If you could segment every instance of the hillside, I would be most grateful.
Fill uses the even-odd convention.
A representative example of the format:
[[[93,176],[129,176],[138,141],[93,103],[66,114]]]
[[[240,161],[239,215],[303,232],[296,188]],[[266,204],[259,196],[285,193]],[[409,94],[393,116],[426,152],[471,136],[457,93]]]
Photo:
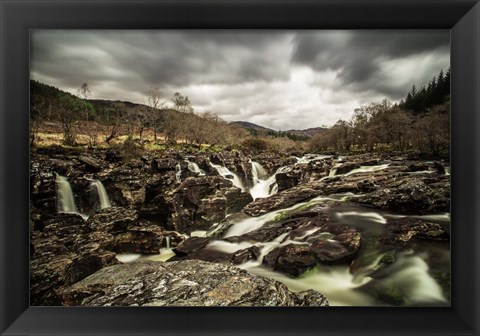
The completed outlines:
[[[310,128],[302,130],[289,130],[285,132],[291,134],[298,136],[304,137],[311,138],[318,134],[327,130],[328,130],[328,128],[320,127],[316,127],[314,128]]]
[[[317,134],[323,131],[327,130],[327,128],[319,127],[311,128],[303,130],[298,130],[278,131],[246,121],[236,121],[229,124],[234,125],[243,128],[247,130],[254,135],[256,135],[259,133],[263,133],[267,135],[276,136],[286,136],[294,140],[307,140],[311,138]]]
[[[265,127],[246,121],[234,121],[236,122],[231,122],[230,125],[232,125],[247,129],[248,130],[253,130],[261,132],[274,132],[276,133],[278,131]]]

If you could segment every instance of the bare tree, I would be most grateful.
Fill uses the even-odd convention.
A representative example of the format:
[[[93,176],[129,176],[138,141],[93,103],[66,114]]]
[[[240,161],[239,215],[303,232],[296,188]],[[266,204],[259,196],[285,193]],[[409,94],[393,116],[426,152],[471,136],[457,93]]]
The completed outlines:
[[[148,116],[149,121],[152,127],[154,134],[154,141],[157,142],[157,131],[159,119],[159,111],[158,109],[162,106],[161,102],[164,95],[162,91],[157,87],[152,87],[149,91],[147,97],[147,101],[149,106],[151,110]]]
[[[105,113],[107,118],[106,123],[108,127],[108,134],[105,139],[105,141],[109,144],[114,139],[118,136],[119,128],[120,130],[121,120],[121,107],[119,103],[115,103],[111,108],[105,111],[107,113]]]
[[[93,126],[91,120],[94,116],[94,112],[93,105],[87,101],[90,96],[91,92],[88,83],[84,82],[81,85],[78,91],[79,92],[79,96],[84,102],[84,106],[83,110],[85,122],[84,130],[88,137],[89,141],[89,147],[94,147],[97,143],[97,133]]]
[[[193,107],[191,106],[191,102],[188,96],[184,96],[182,95],[178,92],[176,92],[172,100],[175,109],[179,111],[184,112],[193,113],[194,111]]]

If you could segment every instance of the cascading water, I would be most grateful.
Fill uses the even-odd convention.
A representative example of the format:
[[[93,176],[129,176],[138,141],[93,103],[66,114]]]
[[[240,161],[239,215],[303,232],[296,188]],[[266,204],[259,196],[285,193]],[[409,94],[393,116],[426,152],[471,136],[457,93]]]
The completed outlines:
[[[97,191],[98,196],[100,204],[100,209],[111,207],[111,206],[107,192],[105,188],[102,183],[98,180],[92,180],[91,182],[91,186],[95,188]]]
[[[188,164],[187,168],[191,171],[195,173],[199,174],[199,176],[204,176],[205,174],[205,172],[201,169],[199,167],[195,162],[192,162],[188,160],[185,161],[189,163]]]
[[[278,186],[276,182],[276,175],[279,173],[289,172],[291,168],[287,166],[278,168],[276,172],[272,176],[268,177],[265,170],[259,163],[252,161],[251,164],[252,164],[253,186],[249,191],[253,199],[264,198],[276,194],[278,191]]]
[[[177,183],[181,183],[181,174],[182,172],[180,163],[178,163],[175,167],[176,172],[175,177],[176,175],[176,181]]]
[[[267,177],[267,173],[263,167],[259,163],[252,161],[250,161],[252,167],[253,183],[254,185],[259,183],[260,181],[265,179]]]
[[[55,180],[57,188],[57,211],[60,213],[78,213],[74,200],[74,196],[70,184],[66,178],[66,177],[57,174]]]
[[[325,155],[311,154],[307,154],[300,158],[296,157],[295,157],[297,160],[296,164],[304,164],[308,163],[312,161],[321,160],[333,157],[330,155]]]
[[[448,272],[450,253],[445,247],[420,241],[415,244],[415,252],[397,252],[391,257],[377,246],[378,239],[390,220],[406,217],[416,217],[448,225],[450,218],[449,213],[422,215],[391,214],[345,203],[331,209],[328,213],[331,223],[347,224],[357,229],[362,234],[361,247],[354,262],[349,265],[326,266],[322,264],[296,278],[285,275],[266,266],[263,262],[263,258],[274,249],[289,244],[308,244],[318,239],[335,241],[330,232],[323,232],[317,227],[307,230],[300,236],[289,235],[285,232],[267,242],[247,241],[233,242],[222,239],[235,236],[240,236],[260,228],[265,224],[284,218],[283,213],[294,210],[306,209],[323,200],[334,200],[343,202],[356,195],[350,193],[318,197],[285,209],[276,210],[257,217],[251,217],[244,214],[233,215],[232,224],[221,238],[211,241],[206,248],[226,253],[231,253],[254,246],[259,249],[258,257],[237,266],[254,274],[277,280],[288,286],[291,291],[299,291],[314,289],[324,294],[332,305],[364,306],[398,304],[394,301],[384,301],[383,296],[396,295],[401,297],[404,305],[433,304],[444,305],[448,303],[442,288],[434,276],[444,271]],[[252,166],[253,187],[249,190],[254,198],[271,196],[279,190],[274,176],[281,172],[287,172],[291,167],[281,167],[269,178],[262,166],[255,162],[250,162]],[[240,179],[227,168],[209,163],[221,175],[243,189]],[[388,169],[389,164],[372,166],[364,166],[341,175],[345,176]],[[175,254],[169,249],[161,249],[161,255],[144,257],[153,260],[164,261]],[[327,156],[308,156],[297,159],[298,163],[307,163]],[[391,264],[380,263],[385,257],[393,258]],[[205,236],[206,232],[192,232],[191,236]],[[434,255],[435,265],[430,264],[430,253]],[[335,165],[330,172],[330,178],[336,174]]]
[[[226,253],[231,253],[254,246],[261,250],[257,259],[248,261],[238,266],[254,274],[277,280],[284,283],[293,291],[299,291],[313,289],[322,293],[328,298],[331,305],[340,306],[360,306],[385,305],[384,301],[371,293],[388,291],[393,288],[402,297],[404,304],[434,304],[445,305],[447,301],[440,286],[432,276],[427,261],[429,250],[428,244],[420,248],[419,252],[398,252],[392,264],[383,269],[383,275],[379,277],[372,277],[373,273],[378,271],[380,261],[385,253],[378,250],[375,243],[387,222],[387,218],[412,217],[417,216],[395,215],[360,207],[354,207],[346,205],[332,210],[331,217],[334,222],[350,225],[357,228],[362,234],[362,248],[357,259],[360,266],[343,265],[333,266],[320,265],[297,278],[292,278],[269,268],[263,264],[263,258],[273,249],[289,244],[305,244],[304,238],[308,236],[308,240],[317,239],[323,235],[328,239],[329,233],[325,232],[315,233],[320,228],[315,228],[298,237],[286,238],[289,233],[284,233],[269,242],[258,242],[246,241],[234,242],[222,240],[212,241],[206,248]],[[344,202],[354,194],[345,195],[341,194],[328,197],[320,196],[309,201],[297,204],[289,208],[273,211],[261,216],[256,217],[240,216],[226,232],[222,238],[242,235],[260,228],[265,224],[273,220],[282,213],[302,208],[308,203],[312,205],[323,200],[335,199]],[[449,221],[448,213],[439,215],[420,216],[426,219],[441,221]],[[449,254],[448,250],[442,250],[443,260],[436,259],[436,262],[448,266]]]
[[[383,165],[365,166],[361,166],[360,168],[354,169],[351,171],[343,175],[348,176],[359,173],[374,172],[386,169],[389,167],[389,164],[381,164]]]
[[[226,179],[232,181],[233,185],[239,188],[243,191],[245,191],[245,187],[242,182],[240,178],[236,174],[232,172],[227,168],[223,166],[217,165],[210,162],[210,164],[218,173],[220,175]]]

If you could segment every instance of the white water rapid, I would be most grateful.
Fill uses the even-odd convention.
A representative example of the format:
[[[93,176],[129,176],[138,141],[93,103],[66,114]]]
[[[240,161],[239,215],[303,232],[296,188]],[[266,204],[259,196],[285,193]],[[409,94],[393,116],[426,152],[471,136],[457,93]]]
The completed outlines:
[[[205,172],[201,169],[199,167],[195,162],[192,162],[188,160],[185,161],[189,163],[188,164],[187,168],[191,171],[200,175],[198,176],[205,176]]]
[[[278,168],[276,172],[272,176],[268,177],[268,175],[264,168],[257,162],[251,161],[252,169],[253,181],[253,185],[249,191],[253,199],[263,198],[268,197],[277,193],[278,191],[278,186],[276,182],[276,175],[279,173],[288,172],[291,168],[286,166]]]
[[[211,161],[210,164],[218,173],[220,175],[226,179],[232,181],[233,185],[239,188],[243,191],[247,190],[246,189],[238,175],[237,175],[229,170],[229,169],[225,167],[220,165],[214,164]]]

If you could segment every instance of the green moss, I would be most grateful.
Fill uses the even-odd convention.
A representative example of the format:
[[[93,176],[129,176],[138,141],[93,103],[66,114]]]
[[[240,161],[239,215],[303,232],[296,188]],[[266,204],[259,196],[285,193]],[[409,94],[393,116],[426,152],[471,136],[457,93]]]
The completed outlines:
[[[293,215],[309,209],[318,204],[318,202],[312,201],[309,202],[292,210],[282,212],[278,214],[274,217],[273,221],[278,222],[288,219],[289,217]]]
[[[145,149],[148,150],[152,151],[157,150],[165,150],[166,148],[165,144],[151,143],[145,145]]]
[[[307,270],[298,276],[298,279],[306,278],[315,274],[319,272],[319,266],[317,265]]]

